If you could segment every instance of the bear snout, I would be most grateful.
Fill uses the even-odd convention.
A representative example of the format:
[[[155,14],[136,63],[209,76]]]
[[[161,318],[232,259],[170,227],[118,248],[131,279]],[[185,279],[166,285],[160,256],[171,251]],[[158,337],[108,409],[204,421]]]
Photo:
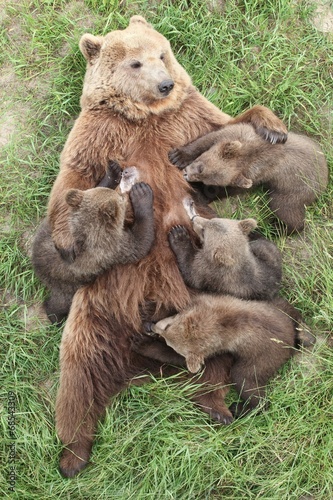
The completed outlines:
[[[170,79],[165,79],[167,80],[163,80],[158,86],[158,88],[159,92],[165,96],[169,95],[170,91],[171,92],[174,87],[174,81]]]

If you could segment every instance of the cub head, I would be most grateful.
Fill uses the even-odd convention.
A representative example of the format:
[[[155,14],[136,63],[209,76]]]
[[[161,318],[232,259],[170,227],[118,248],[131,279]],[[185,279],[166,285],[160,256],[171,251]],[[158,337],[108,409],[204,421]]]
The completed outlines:
[[[67,193],[65,198],[66,202],[71,208],[71,223],[74,230],[95,234],[101,227],[103,231],[108,230],[122,228],[124,222],[126,209],[127,199],[113,190],[106,188],[98,187],[83,191],[76,189],[70,189]]]
[[[246,252],[249,251],[249,243],[248,234],[257,227],[257,223],[255,219],[234,220],[230,219],[214,218],[209,220],[195,215],[193,222],[193,228],[199,237],[205,256],[216,265],[228,266],[232,266],[242,261]]]
[[[183,170],[184,178],[190,182],[201,182],[206,185],[227,186],[235,186],[245,188],[250,188],[253,182],[242,174],[244,163],[243,145],[239,140],[229,141],[224,140],[218,142],[200,156]]]
[[[167,39],[159,33],[141,16],[133,16],[130,20],[129,26],[125,29],[111,32],[104,37],[87,34],[83,35],[80,41],[80,49],[87,61],[87,67],[81,103],[83,108],[108,107],[132,119],[144,117],[151,113],[158,114],[167,110],[178,109],[186,96],[191,83],[190,78],[174,56]]]
[[[152,331],[157,334],[163,337],[169,346],[185,358],[188,370],[193,373],[197,373],[201,369],[204,364],[204,356],[199,352],[201,343],[200,335],[198,335],[200,331],[200,326],[196,317],[190,313],[186,314],[178,314],[174,316],[166,318],[152,325]]]

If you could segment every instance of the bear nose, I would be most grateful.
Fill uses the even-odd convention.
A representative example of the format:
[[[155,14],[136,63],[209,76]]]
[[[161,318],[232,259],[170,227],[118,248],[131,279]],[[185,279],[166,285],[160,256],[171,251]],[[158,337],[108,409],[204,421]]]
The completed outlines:
[[[163,80],[158,86],[159,91],[163,94],[167,95],[170,93],[174,86],[174,84],[173,80],[169,79],[167,80]]]

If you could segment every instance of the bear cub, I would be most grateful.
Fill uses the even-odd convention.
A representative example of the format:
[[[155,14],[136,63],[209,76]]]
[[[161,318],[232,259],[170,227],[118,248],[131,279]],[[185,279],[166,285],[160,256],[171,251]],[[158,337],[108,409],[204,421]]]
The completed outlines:
[[[196,247],[192,241],[188,231],[184,226],[174,226],[169,233],[170,246],[175,254],[181,273],[186,284],[190,287],[204,291],[228,294],[244,299],[267,300],[273,299],[279,292],[282,276],[282,262],[280,250],[271,242],[264,238],[250,240],[249,233],[258,226],[254,219],[234,220],[219,218],[208,219],[195,215],[192,220],[194,230],[200,240],[201,248]]]
[[[262,184],[268,188],[270,199],[269,206],[278,218],[285,224],[288,233],[302,230],[304,226],[305,212],[305,206],[313,203],[316,199],[326,188],[328,181],[328,168],[324,154],[318,143],[307,137],[290,132],[284,144],[270,144],[258,135],[251,124],[242,123],[227,126],[215,132],[210,133],[181,148],[173,150],[170,154],[171,161],[181,169],[184,169],[184,177],[190,182],[201,182],[206,185],[226,187],[227,186],[247,189],[256,185]]]
[[[289,316],[289,306],[284,313],[284,301],[279,299],[273,302],[266,302],[246,301],[227,295],[215,295],[203,294],[195,297],[190,306],[178,314],[164,319],[156,323],[146,324],[146,334],[151,335],[158,335],[164,338],[168,346],[184,357],[189,371],[195,373],[199,371],[207,358],[223,353],[228,353],[232,355],[234,360],[231,366],[230,377],[243,402],[230,408],[235,417],[244,411],[248,411],[255,408],[265,396],[267,382],[275,373],[294,353],[299,344],[295,320]]]
[[[128,204],[128,196],[106,187],[97,187],[83,191],[76,189],[69,189],[66,195],[66,202],[70,208],[70,229],[74,242],[74,256],[64,258],[58,250],[50,237],[51,229],[47,218],[43,221],[36,235],[33,245],[32,261],[35,272],[40,279],[50,290],[50,296],[44,303],[45,310],[51,322],[61,322],[67,315],[75,292],[82,285],[92,282],[97,275],[116,264],[135,263],[148,254],[152,246],[154,239],[153,194],[148,184],[142,182],[134,184],[129,193],[134,215],[134,223],[128,227],[124,226]]]

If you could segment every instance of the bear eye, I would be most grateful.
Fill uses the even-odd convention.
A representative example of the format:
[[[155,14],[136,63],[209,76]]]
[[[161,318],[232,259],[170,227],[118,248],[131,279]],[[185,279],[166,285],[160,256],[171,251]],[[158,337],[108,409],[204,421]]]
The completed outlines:
[[[143,64],[139,61],[136,61],[132,62],[130,66],[132,67],[130,68],[136,69],[141,67],[142,65]]]
[[[165,55],[163,52],[160,56],[160,59],[163,61],[165,59]]]

